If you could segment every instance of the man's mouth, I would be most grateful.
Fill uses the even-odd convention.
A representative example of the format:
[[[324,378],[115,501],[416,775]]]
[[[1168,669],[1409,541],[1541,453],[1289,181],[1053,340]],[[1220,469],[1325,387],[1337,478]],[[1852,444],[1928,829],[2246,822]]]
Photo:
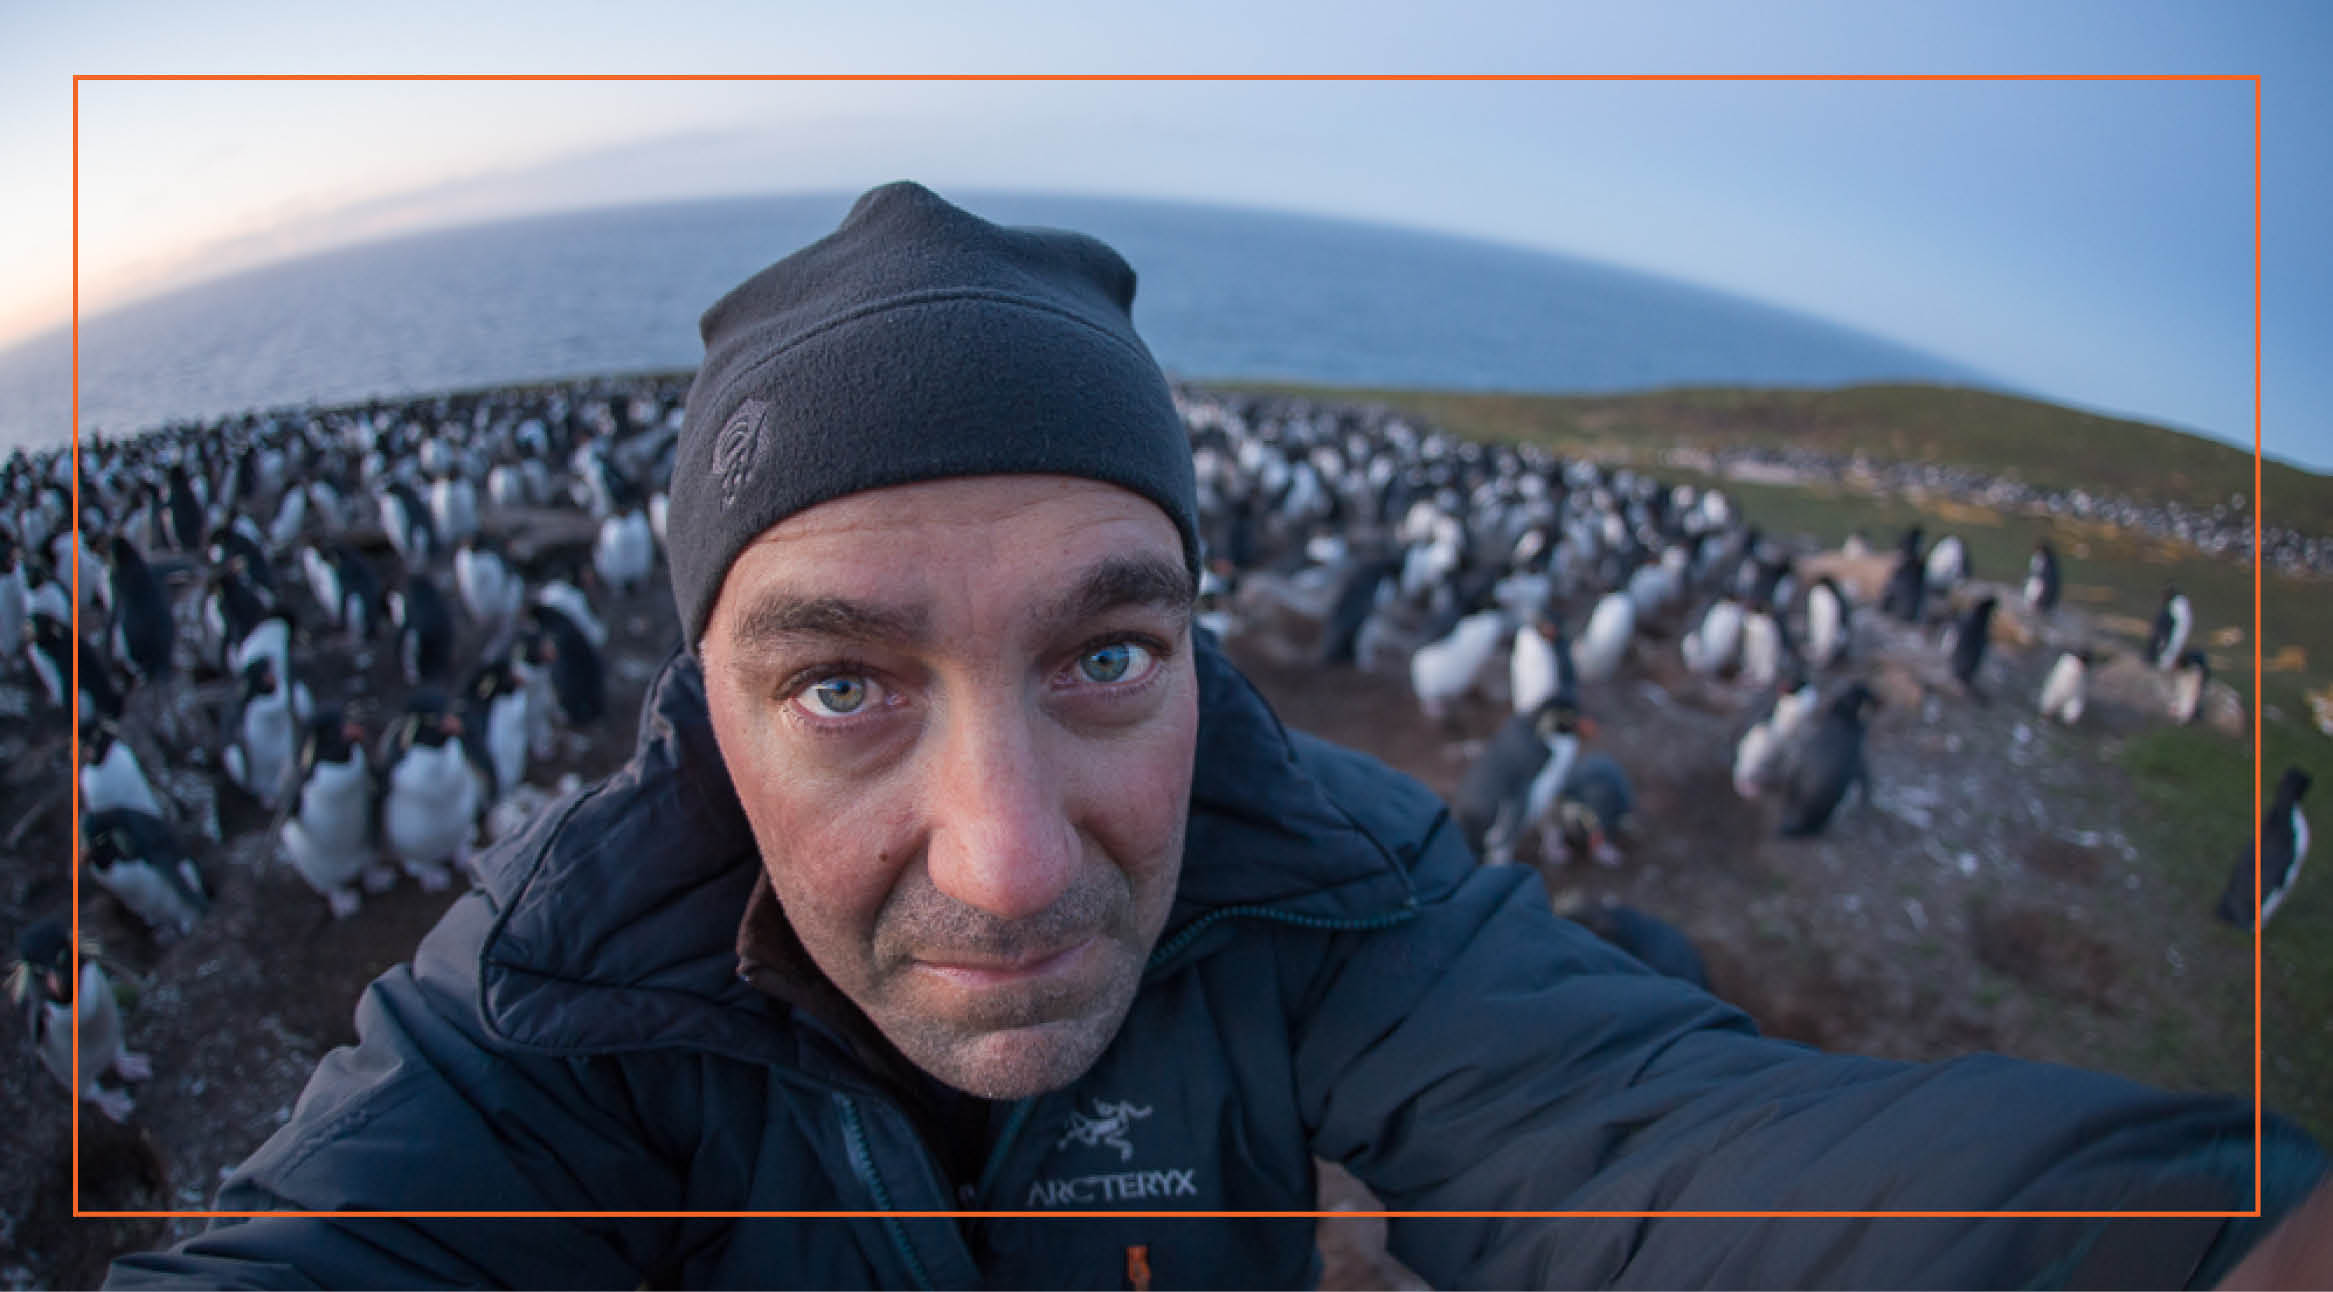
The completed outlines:
[[[916,959],[916,966],[960,988],[985,989],[1030,982],[1075,972],[1097,942],[1097,935],[1089,934],[1068,945],[1012,957],[949,953],[941,953]]]

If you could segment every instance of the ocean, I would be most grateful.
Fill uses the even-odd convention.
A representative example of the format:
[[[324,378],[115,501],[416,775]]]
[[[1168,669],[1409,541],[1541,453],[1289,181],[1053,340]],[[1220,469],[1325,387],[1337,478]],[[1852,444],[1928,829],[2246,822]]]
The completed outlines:
[[[1153,201],[973,192],[949,196],[990,219],[1080,229],[1112,243],[1137,270],[1136,324],[1168,372],[1182,378],[1275,378],[1332,384],[1542,392],[1609,392],[1694,384],[1826,386],[1893,379],[1993,385],[1981,374],[1880,338],[1732,295],[1567,256],[1414,230],[1283,213]],[[82,429],[118,434],[257,408],[331,403],[576,375],[692,367],[701,355],[696,319],[720,294],[762,266],[831,230],[849,206],[851,194],[714,199],[588,210],[435,231],[344,248],[204,282],[82,321]],[[70,340],[61,328],[0,352],[0,445],[60,443],[69,429]]]

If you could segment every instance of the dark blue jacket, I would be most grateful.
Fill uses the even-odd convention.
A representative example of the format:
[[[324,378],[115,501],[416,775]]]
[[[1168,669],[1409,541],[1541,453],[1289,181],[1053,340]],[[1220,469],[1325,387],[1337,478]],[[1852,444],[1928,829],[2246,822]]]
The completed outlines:
[[[488,853],[481,885],[359,1003],[359,1043],[325,1058],[286,1125],[224,1185],[221,1209],[663,1211],[790,1210],[1303,1210],[1315,1207],[1314,1155],[1343,1163],[1397,1210],[2241,1209],[2249,1205],[2251,1108],[2233,1101],[2166,1094],[2111,1077],[1985,1056],[1926,1066],[1835,1056],[1759,1036],[1736,1009],[1637,963],[1554,915],[1527,869],[1478,867],[1429,791],[1368,758],[1284,729],[1243,679],[1209,648],[1199,652],[1203,716],[1182,887],[1129,1018],[1105,1055],[1069,1088],[1010,1105],[953,1100],[895,1072],[787,961],[782,915],[755,897],[758,859],[711,738],[699,672],[679,655],[652,685],[631,763]],[[227,1223],[170,1251],[124,1258],[111,1285],[916,1286],[1123,1287],[1140,1264],[1158,1287],[1308,1285],[1320,1272],[1309,1218],[1168,1219],[267,1219]],[[2260,1231],[2260,1222],[1433,1218],[1393,1222],[1392,1251],[1436,1284],[1475,1286],[1999,1286],[2093,1278],[2174,1285],[2217,1277]],[[2271,1120],[2271,1210],[2287,1208],[2324,1164],[2306,1138]]]

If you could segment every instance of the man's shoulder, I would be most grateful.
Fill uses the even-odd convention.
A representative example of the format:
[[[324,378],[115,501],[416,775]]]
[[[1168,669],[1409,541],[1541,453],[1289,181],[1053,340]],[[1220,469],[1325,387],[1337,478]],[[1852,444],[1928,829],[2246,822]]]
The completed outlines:
[[[1447,822],[1447,808],[1441,798],[1425,784],[1372,755],[1302,731],[1290,731],[1290,745],[1298,766],[1355,826],[1406,867],[1412,869],[1436,834]]]
[[[681,651],[660,670],[644,700],[632,759],[615,772],[552,806],[476,859],[479,910],[432,935],[446,946],[434,959],[447,975],[473,979],[479,1020],[491,1040],[527,1049],[575,1055],[654,1048],[650,1040],[758,1056],[768,1050],[759,1011],[733,1008],[759,999],[736,978],[735,936],[757,871],[749,828],[720,767],[704,706],[701,676],[691,657]]]
[[[1283,726],[1260,693],[1220,654],[1201,652],[1203,706],[1184,881],[1178,900],[1186,911],[1225,906],[1269,906],[1307,915],[1375,916],[1416,903],[1418,873],[1447,826],[1445,807],[1429,788],[1371,756]]]

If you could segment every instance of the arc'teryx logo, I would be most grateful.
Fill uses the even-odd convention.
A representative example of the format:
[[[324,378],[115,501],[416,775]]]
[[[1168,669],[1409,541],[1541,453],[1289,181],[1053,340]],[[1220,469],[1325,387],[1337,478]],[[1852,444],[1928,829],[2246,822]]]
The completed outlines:
[[[721,504],[724,509],[731,507],[760,455],[767,401],[749,398],[742,403],[723,426],[714,443],[712,458],[712,473],[719,484]]]
[[[1094,1115],[1089,1117],[1082,1115],[1072,1108],[1067,1129],[1057,1145],[1057,1151],[1075,1143],[1090,1147],[1105,1145],[1119,1149],[1122,1161],[1130,1161],[1134,1153],[1133,1145],[1125,1137],[1133,1121],[1151,1116],[1153,1108],[1135,1106],[1129,1101],[1112,1102],[1097,1099],[1093,1101]]]

